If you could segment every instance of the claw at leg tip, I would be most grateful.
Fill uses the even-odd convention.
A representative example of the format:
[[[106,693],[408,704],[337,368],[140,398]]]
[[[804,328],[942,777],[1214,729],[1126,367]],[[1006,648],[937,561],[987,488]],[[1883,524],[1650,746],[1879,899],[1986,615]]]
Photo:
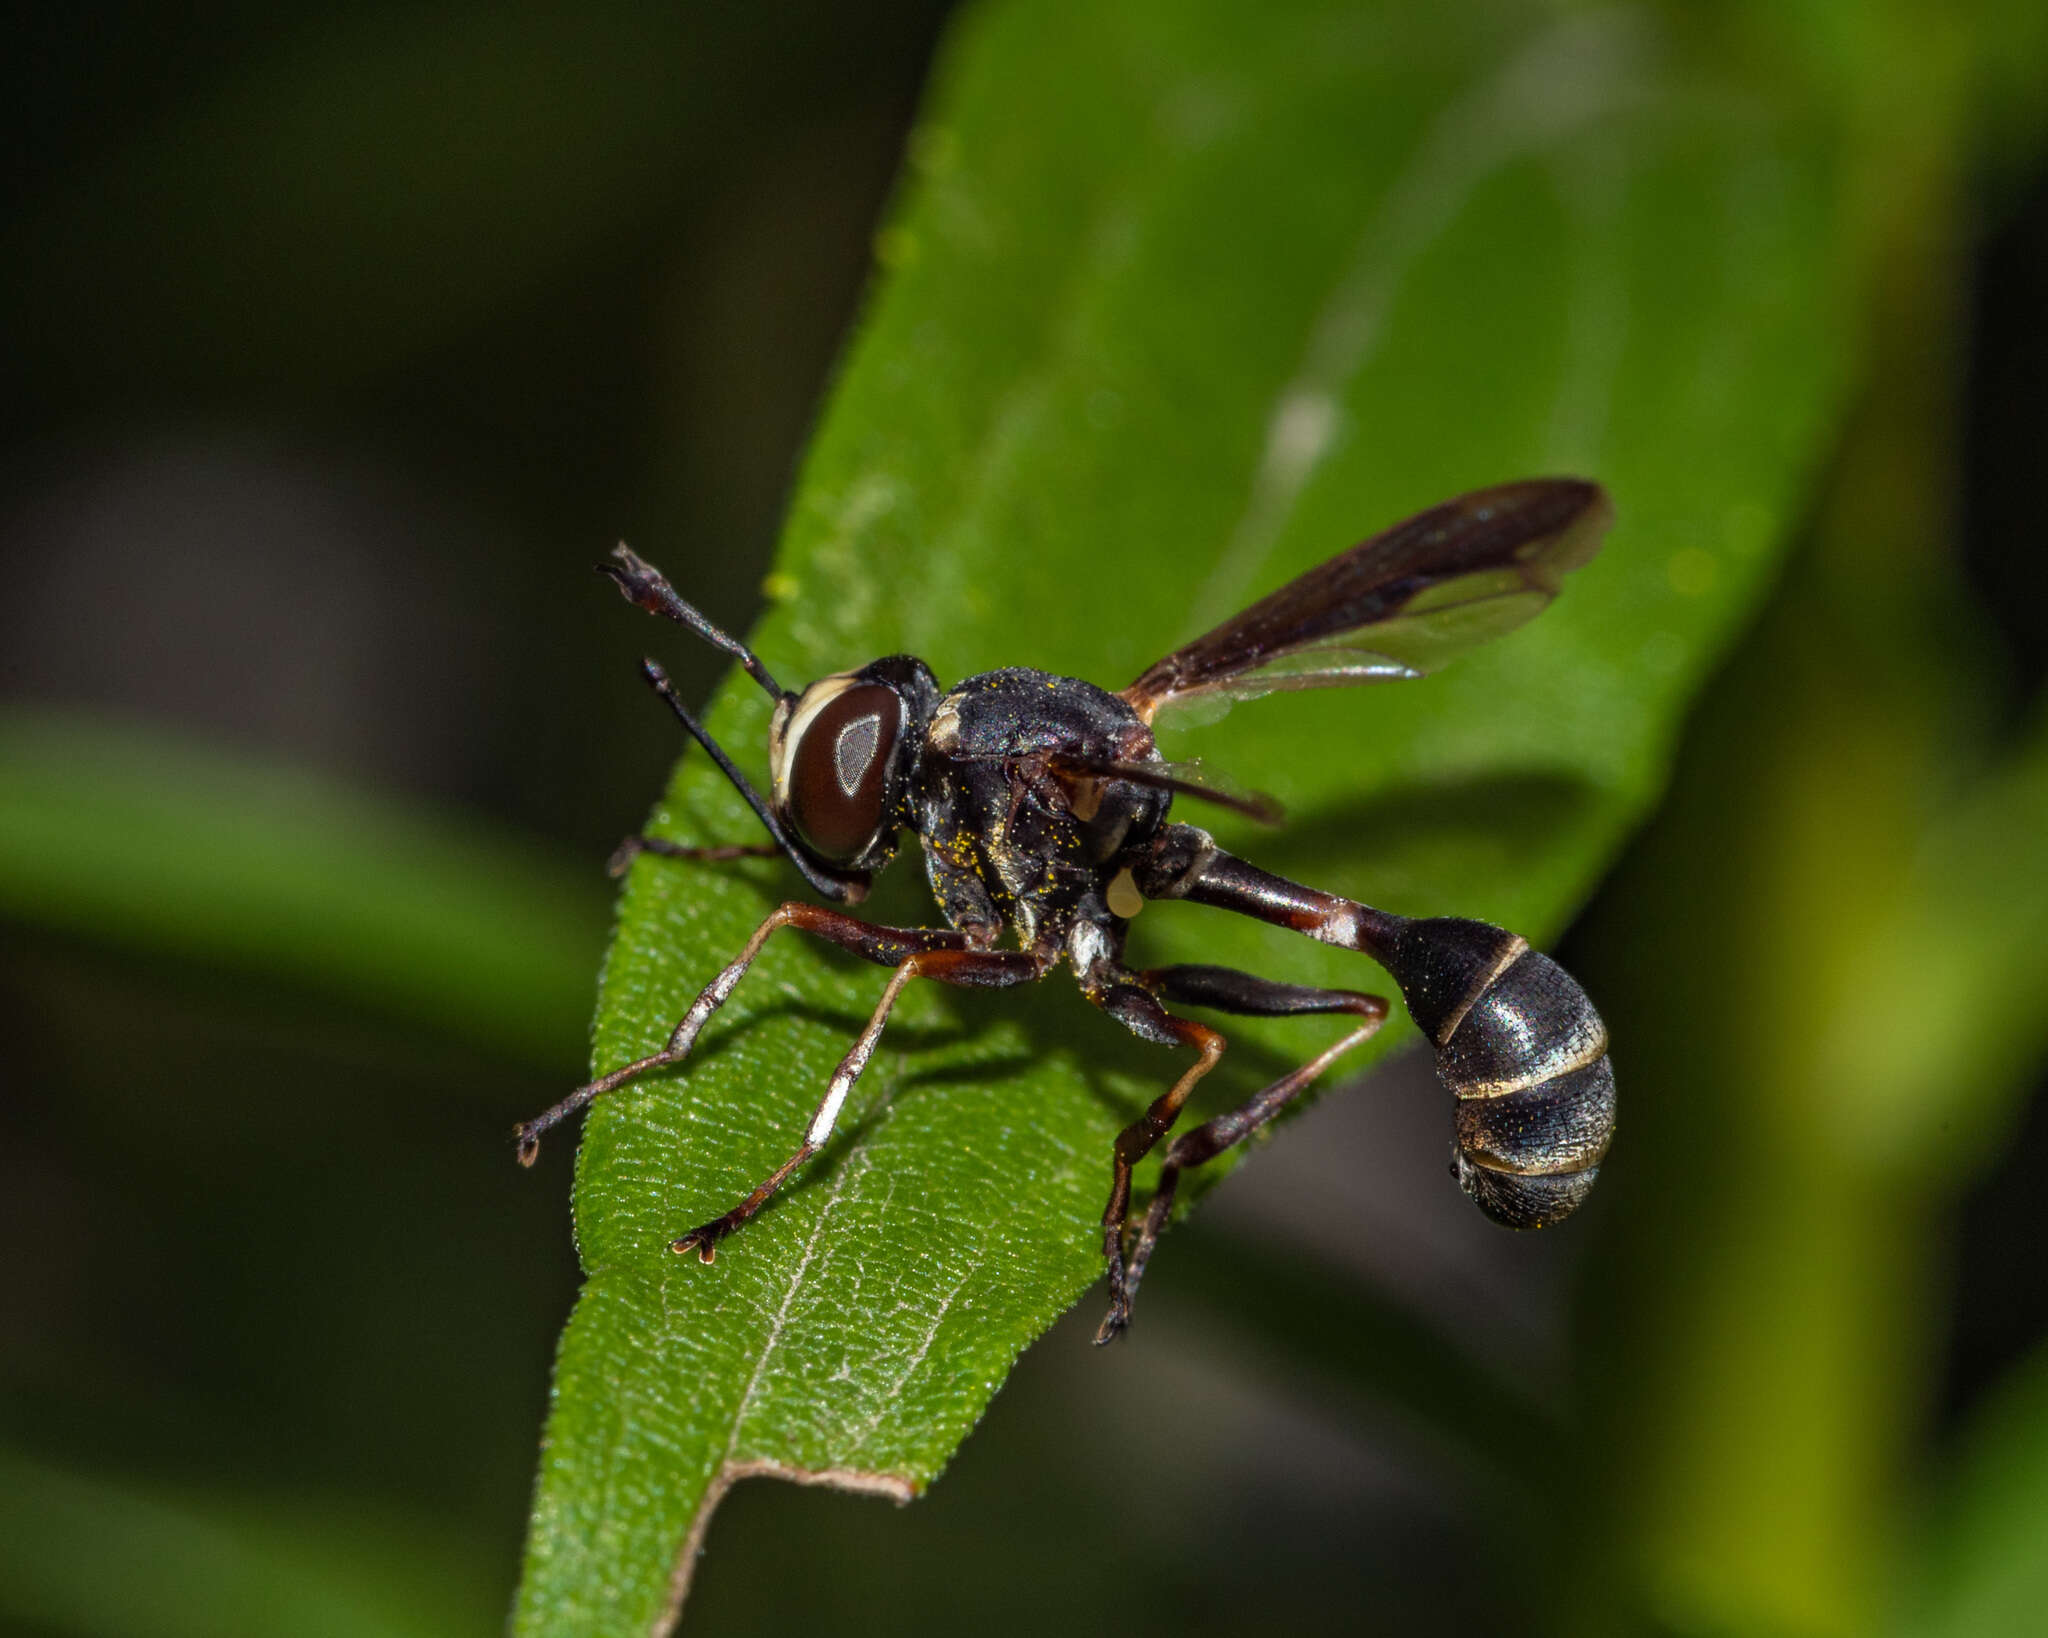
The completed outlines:
[[[673,1254],[683,1255],[693,1250],[697,1252],[700,1262],[708,1265],[715,1261],[715,1240],[697,1230],[671,1241],[668,1248]]]

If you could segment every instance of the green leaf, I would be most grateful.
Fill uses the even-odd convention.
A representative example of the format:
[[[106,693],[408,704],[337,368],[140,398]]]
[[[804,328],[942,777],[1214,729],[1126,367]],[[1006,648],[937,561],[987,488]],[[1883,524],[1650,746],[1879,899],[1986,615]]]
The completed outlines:
[[[1295,823],[1277,837],[1212,825],[1265,864],[1399,911],[1475,914],[1541,937],[1561,925],[1660,786],[1678,712],[1766,578],[1843,377],[1845,223],[1828,143],[1629,10],[1567,17],[1537,5],[995,5],[969,13],[945,52],[901,204],[877,243],[887,271],[803,470],[758,646],[777,675],[799,681],[897,649],[923,654],[943,679],[1020,663],[1120,686],[1173,643],[1369,532],[1461,489],[1534,472],[1583,471],[1610,484],[1622,520],[1609,548],[1538,622],[1422,684],[1263,701],[1168,745],[1282,797]],[[710,1509],[733,1479],[763,1472],[911,1497],[937,1474],[1026,1345],[1095,1280],[1111,1135],[1178,1067],[1092,1011],[1061,978],[1019,993],[908,993],[830,1148],[707,1268],[667,1253],[669,1239],[726,1207],[788,1154],[883,975],[788,935],[773,940],[683,1069],[631,1085],[592,1110],[577,1167],[575,1216],[588,1282],[563,1343],[517,1622],[523,1632],[646,1632],[680,1601]],[[646,858],[633,871],[598,1010],[597,1065],[647,1053],[796,878],[773,864],[725,870]],[[1359,959],[1199,908],[1156,906],[1135,927],[1133,959],[1226,961],[1316,984],[1377,983]],[[1239,1098],[1330,1039],[1327,1021],[1236,1021],[1211,1104]],[[701,757],[686,756],[654,825],[689,840],[752,839],[751,820]],[[758,769],[768,705],[742,677],[714,703],[714,731]],[[907,859],[871,907],[880,921],[932,915]],[[687,596],[692,564],[663,563]]]
[[[301,984],[539,1065],[563,1065],[579,1032],[590,957],[601,946],[604,921],[600,879],[478,825],[371,796],[323,775],[271,765],[88,714],[15,711],[0,716],[0,915],[112,946],[156,952]]]

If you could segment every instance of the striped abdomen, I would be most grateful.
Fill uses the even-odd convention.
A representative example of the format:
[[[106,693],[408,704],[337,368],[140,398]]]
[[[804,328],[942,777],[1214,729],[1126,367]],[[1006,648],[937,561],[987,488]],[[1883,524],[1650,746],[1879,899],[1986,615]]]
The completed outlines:
[[[1456,1173],[1461,1186],[1491,1218],[1513,1228],[1545,1227],[1570,1214],[1587,1196],[1615,1127],[1615,1091],[1605,1026],[1581,988],[1562,968],[1516,936],[1487,924],[1448,917],[1404,922],[1381,958],[1401,987],[1411,1014],[1436,1047],[1438,1075],[1456,1099]]]

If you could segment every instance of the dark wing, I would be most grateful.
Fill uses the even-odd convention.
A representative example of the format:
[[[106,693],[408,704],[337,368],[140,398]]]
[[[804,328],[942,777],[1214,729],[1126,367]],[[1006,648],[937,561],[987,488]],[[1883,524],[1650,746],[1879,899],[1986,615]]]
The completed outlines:
[[[1050,765],[1054,773],[1084,778],[1114,778],[1199,799],[1237,811],[1264,825],[1280,825],[1285,812],[1278,800],[1265,793],[1246,791],[1208,771],[1198,761],[1174,762],[1130,762],[1094,758],[1062,751],[1051,754]]]
[[[1249,699],[1273,691],[1346,685],[1418,676],[1528,621],[1557,594],[1564,574],[1592,559],[1612,518],[1612,506],[1600,485],[1579,479],[1537,479],[1478,490],[1428,509],[1317,567],[1147,669],[1121,696],[1149,723],[1161,708],[1204,699]]]

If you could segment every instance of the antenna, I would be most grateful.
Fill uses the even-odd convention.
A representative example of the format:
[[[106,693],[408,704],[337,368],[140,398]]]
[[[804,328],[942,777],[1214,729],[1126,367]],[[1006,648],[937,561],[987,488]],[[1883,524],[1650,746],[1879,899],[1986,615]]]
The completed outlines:
[[[717,627],[678,595],[660,571],[643,560],[622,542],[613,551],[614,562],[597,564],[595,569],[613,580],[629,602],[648,612],[668,618],[689,628],[716,647],[736,657],[752,677],[778,702],[788,697],[752,650]]]

